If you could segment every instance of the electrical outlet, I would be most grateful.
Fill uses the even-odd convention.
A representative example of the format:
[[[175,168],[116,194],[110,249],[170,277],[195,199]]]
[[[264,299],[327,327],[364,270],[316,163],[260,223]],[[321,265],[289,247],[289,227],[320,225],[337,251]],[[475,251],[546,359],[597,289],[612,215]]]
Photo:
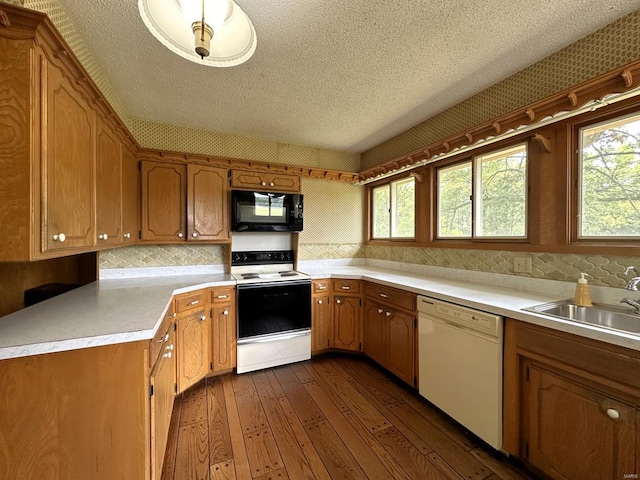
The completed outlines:
[[[532,273],[532,262],[530,257],[514,257],[514,273]]]

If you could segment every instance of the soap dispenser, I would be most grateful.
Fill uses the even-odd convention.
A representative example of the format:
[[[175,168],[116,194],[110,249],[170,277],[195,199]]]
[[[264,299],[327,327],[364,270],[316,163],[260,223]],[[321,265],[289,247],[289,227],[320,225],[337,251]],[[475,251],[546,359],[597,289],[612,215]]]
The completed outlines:
[[[574,304],[578,306],[589,307],[593,306],[592,305],[590,287],[586,279],[587,273],[580,273],[580,277],[577,282],[574,298]]]

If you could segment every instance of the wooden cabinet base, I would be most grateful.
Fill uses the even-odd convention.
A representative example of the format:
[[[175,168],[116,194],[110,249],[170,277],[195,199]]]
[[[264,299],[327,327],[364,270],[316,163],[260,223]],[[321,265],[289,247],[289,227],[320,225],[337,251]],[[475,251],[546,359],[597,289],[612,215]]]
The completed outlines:
[[[0,361],[0,377],[2,381],[2,393],[0,397],[0,477],[7,479],[33,479],[37,478],[58,479],[148,479],[148,456],[147,413],[148,409],[146,356],[148,341],[123,344],[26,357]]]

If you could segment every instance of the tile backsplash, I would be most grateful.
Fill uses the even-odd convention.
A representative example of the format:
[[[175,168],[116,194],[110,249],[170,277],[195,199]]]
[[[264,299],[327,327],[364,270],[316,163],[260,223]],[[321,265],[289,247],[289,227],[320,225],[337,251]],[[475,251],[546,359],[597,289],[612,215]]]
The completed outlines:
[[[100,252],[99,266],[101,270],[106,269],[182,266],[191,265],[223,265],[228,262],[229,254],[229,245],[137,245]]]

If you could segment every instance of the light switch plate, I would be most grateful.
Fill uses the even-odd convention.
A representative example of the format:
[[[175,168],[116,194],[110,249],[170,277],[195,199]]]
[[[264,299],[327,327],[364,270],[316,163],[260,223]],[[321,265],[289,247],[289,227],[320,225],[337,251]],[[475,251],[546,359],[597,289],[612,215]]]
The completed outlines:
[[[532,262],[530,257],[514,257],[514,273],[532,273]]]

